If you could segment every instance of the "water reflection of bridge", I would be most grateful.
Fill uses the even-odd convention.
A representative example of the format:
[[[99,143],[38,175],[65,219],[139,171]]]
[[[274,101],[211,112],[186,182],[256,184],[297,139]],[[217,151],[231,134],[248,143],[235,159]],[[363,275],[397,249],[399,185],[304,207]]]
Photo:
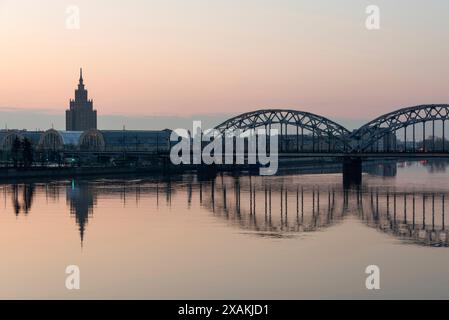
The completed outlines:
[[[285,236],[291,236],[290,232],[312,232],[331,225],[342,218],[344,214],[344,200],[336,195],[336,189],[331,186],[326,188],[314,187],[308,187],[301,185],[292,186],[276,179],[260,179],[248,176],[232,178],[228,177],[221,177],[217,180],[201,185],[200,192],[203,206],[213,212],[215,216],[221,217],[244,229],[254,231],[259,235],[280,237]]]
[[[368,201],[365,205],[359,204],[359,212],[364,222],[368,225],[374,227],[383,232],[388,233],[415,243],[438,246],[449,246],[449,230],[446,226],[446,207],[449,197],[448,193],[401,192],[381,191],[378,189],[372,189],[369,193],[369,197]]]
[[[202,192],[210,195],[204,205],[216,215],[222,217],[243,228],[251,230],[258,234],[265,236],[271,233],[276,236],[291,236],[293,232],[307,232],[316,231],[333,225],[350,215],[355,215],[367,225],[406,241],[424,245],[439,246],[449,246],[449,231],[446,226],[445,216],[449,194],[445,192],[441,193],[425,192],[403,192],[392,189],[387,191],[367,187],[354,190],[342,189],[337,185],[319,186],[306,186],[276,179],[268,179],[262,180],[249,177],[245,179],[239,178],[232,182],[220,181],[206,185],[209,189]]]
[[[374,188],[367,186],[357,189],[343,189],[337,181],[322,181],[315,183],[304,181],[304,176],[286,176],[268,177],[240,176],[236,177],[223,175],[214,179],[201,181],[196,175],[184,175],[175,179],[102,182],[77,182],[69,185],[63,184],[24,184],[3,186],[4,199],[11,198],[15,214],[32,214],[33,199],[36,193],[44,194],[46,198],[58,201],[64,194],[68,205],[77,225],[82,243],[90,220],[94,218],[95,207],[98,199],[119,198],[124,205],[131,200],[139,205],[140,199],[149,199],[158,206],[172,206],[172,201],[179,203],[180,199],[186,198],[186,206],[190,208],[195,199],[201,207],[211,212],[214,217],[221,219],[233,227],[237,227],[255,235],[267,237],[293,237],[299,234],[321,230],[339,223],[348,216],[355,216],[368,226],[407,242],[429,246],[449,246],[449,234],[446,225],[446,215],[449,196],[449,192],[418,192],[398,190],[392,187],[388,189]]]

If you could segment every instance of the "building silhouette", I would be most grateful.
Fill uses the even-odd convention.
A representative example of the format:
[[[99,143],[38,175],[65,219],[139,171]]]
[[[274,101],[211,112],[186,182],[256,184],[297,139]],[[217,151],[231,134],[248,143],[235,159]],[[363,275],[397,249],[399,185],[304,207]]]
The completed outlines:
[[[80,69],[80,77],[78,87],[75,91],[75,99],[70,101],[70,106],[68,110],[66,110],[66,131],[83,131],[93,129],[97,129],[97,111],[93,109],[93,101],[88,99],[88,92],[85,88],[83,80],[82,69]]]

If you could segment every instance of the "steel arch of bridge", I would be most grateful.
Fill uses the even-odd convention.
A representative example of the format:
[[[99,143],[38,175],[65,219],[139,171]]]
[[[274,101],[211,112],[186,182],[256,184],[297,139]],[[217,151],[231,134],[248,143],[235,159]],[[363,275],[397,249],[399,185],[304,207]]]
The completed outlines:
[[[445,129],[444,122],[449,119],[449,105],[445,104],[433,104],[429,105],[422,105],[404,108],[395,111],[381,116],[359,128],[348,137],[352,145],[351,152],[363,152],[372,147],[381,139],[389,134],[395,134],[399,129],[405,129],[404,138],[406,142],[407,132],[407,127],[413,126],[413,140],[415,139],[414,132],[414,126],[419,123],[422,123],[424,127],[426,122],[430,122],[439,121],[443,121],[443,137],[445,136],[444,129]],[[425,127],[423,130],[423,140],[425,144]]]
[[[326,118],[312,113],[294,110],[278,109],[269,109],[267,110],[259,110],[242,114],[232,118],[215,127],[221,134],[225,134],[228,130],[232,131],[237,130],[245,131],[261,127],[265,127],[269,131],[272,125],[281,124],[281,137],[282,135],[282,126],[285,125],[295,126],[297,129],[297,146],[299,150],[299,128],[301,128],[301,136],[304,137],[303,130],[305,129],[312,133],[313,137],[320,141],[320,139],[328,142],[327,148],[331,151],[332,144],[332,151],[347,151],[350,147],[347,137],[350,133],[347,129],[337,123]]]

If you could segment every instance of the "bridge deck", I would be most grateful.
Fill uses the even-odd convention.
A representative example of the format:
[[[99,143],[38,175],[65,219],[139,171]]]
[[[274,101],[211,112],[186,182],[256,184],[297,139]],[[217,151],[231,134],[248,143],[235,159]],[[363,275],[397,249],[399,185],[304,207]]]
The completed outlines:
[[[344,158],[348,157],[367,158],[412,158],[416,159],[435,158],[449,158],[449,152],[428,152],[424,153],[402,152],[371,152],[355,153],[333,152],[321,152],[313,153],[311,152],[303,153],[280,153],[278,157],[287,158],[298,158],[303,157],[322,158]]]
[[[366,158],[409,158],[414,159],[437,158],[449,158],[449,152],[364,152],[356,153],[334,152],[284,152],[277,155],[281,158],[345,158],[349,157]],[[62,153],[69,155],[89,155],[87,154],[96,155],[116,155],[121,154],[149,156],[163,158],[169,157],[169,153],[160,153],[141,151],[66,151]],[[243,157],[247,158],[249,154],[245,153]]]

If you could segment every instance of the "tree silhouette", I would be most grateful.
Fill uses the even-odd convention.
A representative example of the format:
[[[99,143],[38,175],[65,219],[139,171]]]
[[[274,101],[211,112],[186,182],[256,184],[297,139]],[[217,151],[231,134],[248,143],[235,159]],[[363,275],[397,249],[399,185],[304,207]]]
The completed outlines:
[[[20,150],[22,145],[20,139],[17,137],[15,137],[11,149],[11,155],[13,162],[14,169],[15,168],[17,168],[19,160]]]
[[[33,150],[32,145],[29,139],[25,138],[22,142],[22,155],[24,167],[28,168],[31,167],[31,166],[33,162]]]

